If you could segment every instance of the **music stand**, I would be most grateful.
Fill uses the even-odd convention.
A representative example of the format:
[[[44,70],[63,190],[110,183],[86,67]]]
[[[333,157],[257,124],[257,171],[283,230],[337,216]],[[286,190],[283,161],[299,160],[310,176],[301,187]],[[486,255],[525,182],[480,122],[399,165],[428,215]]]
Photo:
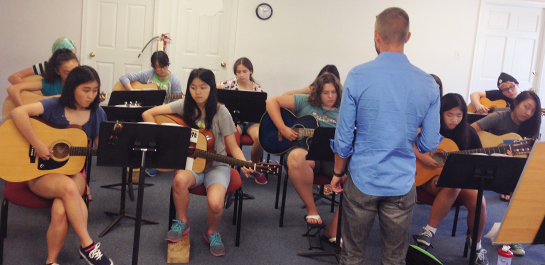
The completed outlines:
[[[487,116],[486,114],[467,113],[467,115],[468,123],[471,124]]]
[[[306,159],[309,160],[330,161],[334,161],[334,155],[332,150],[330,146],[330,140],[335,138],[335,128],[317,127],[314,132]],[[341,225],[342,205],[343,195],[341,192],[339,202],[339,210],[336,241],[335,246],[333,252],[329,251],[299,253],[296,255],[305,257],[324,256],[335,256],[338,262],[340,260],[341,246],[340,248],[341,234]],[[345,167],[348,168],[348,160]]]
[[[165,99],[166,94],[166,90],[131,90],[129,91],[112,91],[108,105],[109,106],[113,106],[125,104],[132,102],[133,103],[138,102],[142,106],[153,106],[162,105]]]
[[[437,187],[457,188],[478,190],[476,209],[472,239],[471,251],[469,264],[473,265],[476,257],[476,246],[478,238],[478,231],[480,219],[483,190],[490,190],[498,192],[513,191],[516,186],[527,159],[514,157],[500,156],[476,155],[456,154],[449,155],[437,184]]]
[[[140,230],[142,219],[142,213],[145,178],[144,169],[149,167],[158,168],[176,168],[181,169],[185,168],[187,154],[188,152],[191,129],[186,127],[170,126],[164,126],[153,124],[129,123],[122,123],[123,127],[119,133],[113,132],[114,122],[102,122],[100,128],[97,161],[97,166],[134,167],[140,167],[140,177],[137,204],[136,217],[134,218],[136,222],[134,236],[132,265],[138,264],[138,257],[140,234]],[[116,141],[112,141],[115,137]]]
[[[262,116],[266,110],[266,105],[267,93],[263,92],[259,92],[235,90],[217,89],[218,102],[224,104],[229,111],[235,124],[238,124],[244,122],[260,122]],[[243,199],[255,199],[255,197],[247,193],[243,193]],[[225,199],[225,208],[229,207],[231,203],[231,193],[226,201]]]

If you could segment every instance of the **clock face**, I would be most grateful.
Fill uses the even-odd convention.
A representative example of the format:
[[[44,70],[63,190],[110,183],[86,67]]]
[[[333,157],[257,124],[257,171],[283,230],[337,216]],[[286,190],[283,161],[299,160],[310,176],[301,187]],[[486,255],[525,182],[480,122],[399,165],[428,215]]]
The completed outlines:
[[[272,16],[272,12],[273,12],[272,8],[269,4],[263,3],[259,5],[258,6],[256,9],[256,14],[260,19],[264,20],[268,19]]]

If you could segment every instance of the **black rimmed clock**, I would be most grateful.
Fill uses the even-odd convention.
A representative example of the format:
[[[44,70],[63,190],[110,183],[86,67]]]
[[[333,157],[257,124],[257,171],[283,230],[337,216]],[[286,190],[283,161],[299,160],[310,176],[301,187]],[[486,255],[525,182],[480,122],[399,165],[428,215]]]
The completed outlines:
[[[265,20],[269,19],[272,15],[273,11],[272,7],[268,4],[266,3],[262,3],[258,5],[256,9],[256,13],[257,17],[261,19],[261,20]]]

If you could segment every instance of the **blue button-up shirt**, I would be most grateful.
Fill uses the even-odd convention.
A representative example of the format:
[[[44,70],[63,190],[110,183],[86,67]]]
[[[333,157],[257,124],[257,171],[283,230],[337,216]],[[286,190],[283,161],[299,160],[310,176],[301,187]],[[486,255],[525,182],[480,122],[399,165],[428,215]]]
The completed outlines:
[[[405,54],[392,52],[383,52],[373,61],[357,66],[350,71],[345,82],[335,137],[331,147],[342,159],[352,156],[349,169],[353,182],[360,191],[366,194],[376,196],[400,196],[408,193],[413,185],[416,168],[413,145],[415,144],[420,152],[429,152],[435,150],[442,139],[440,132],[440,107],[439,88],[432,77],[410,63]],[[356,140],[353,147],[354,125],[357,127]],[[422,131],[417,135],[419,126]]]

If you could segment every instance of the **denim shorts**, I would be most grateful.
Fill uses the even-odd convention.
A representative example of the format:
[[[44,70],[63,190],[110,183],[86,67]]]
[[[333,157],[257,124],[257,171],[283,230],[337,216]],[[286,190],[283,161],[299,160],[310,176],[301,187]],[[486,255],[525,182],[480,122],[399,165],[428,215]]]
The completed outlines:
[[[249,128],[255,124],[259,124],[260,123],[252,122],[243,122],[245,123],[240,123],[239,126],[241,129],[241,134],[247,134],[247,132],[248,128]]]
[[[190,170],[193,174],[196,180],[196,184],[192,188],[196,187],[202,184],[207,188],[212,184],[218,183],[223,185],[227,189],[230,183],[231,171],[230,167],[227,165],[218,165],[205,169],[202,173],[197,173],[191,170]]]

